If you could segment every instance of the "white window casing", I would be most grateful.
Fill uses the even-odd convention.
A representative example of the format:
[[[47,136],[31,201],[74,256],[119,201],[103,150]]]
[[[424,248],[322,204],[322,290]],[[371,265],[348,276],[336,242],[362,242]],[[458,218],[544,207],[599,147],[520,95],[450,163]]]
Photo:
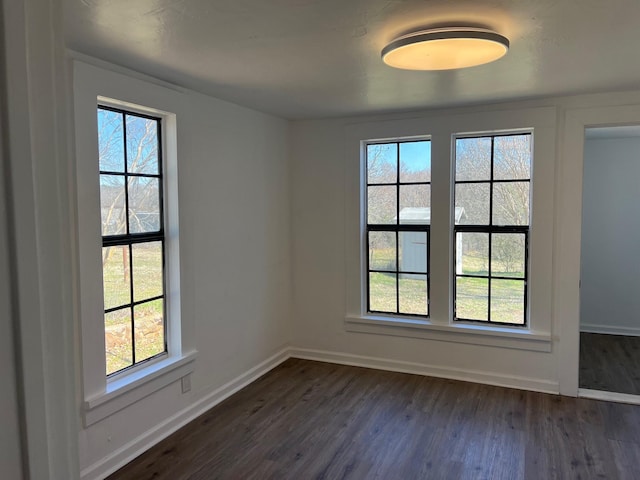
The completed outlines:
[[[346,273],[346,304],[345,327],[347,331],[401,336],[548,352],[551,348],[553,215],[556,144],[556,109],[552,107],[487,111],[463,114],[424,114],[414,118],[356,123],[348,125],[345,132],[345,190],[347,202],[345,211]],[[529,322],[526,328],[453,322],[453,283],[454,279],[453,236],[453,182],[455,165],[452,156],[455,136],[520,131],[525,130],[533,132],[533,150],[531,188],[531,217],[529,255],[530,259],[528,317]],[[366,232],[365,213],[366,175],[364,146],[369,141],[394,140],[428,135],[431,139],[431,240],[430,277],[430,317],[424,319],[385,315],[369,315],[366,310],[366,248],[363,236]]]
[[[77,205],[78,288],[80,304],[83,409],[85,425],[90,425],[191,373],[196,355],[190,320],[181,317],[180,292],[180,268],[178,170],[179,119],[183,109],[180,91],[166,86],[156,85],[74,61],[74,99],[76,158],[75,162]],[[99,174],[98,153],[97,108],[99,104],[161,117],[163,126],[162,139],[164,182],[166,317],[167,355],[135,367],[107,379],[106,371],[102,278]]]

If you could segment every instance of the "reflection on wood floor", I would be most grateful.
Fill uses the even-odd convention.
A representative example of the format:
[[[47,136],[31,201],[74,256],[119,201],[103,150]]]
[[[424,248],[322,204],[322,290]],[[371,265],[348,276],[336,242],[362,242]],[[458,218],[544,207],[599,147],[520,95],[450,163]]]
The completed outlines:
[[[450,479],[635,479],[640,465],[640,406],[566,397],[463,382],[295,359],[290,359],[161,442],[110,478],[115,479],[201,479],[297,479],[379,479],[383,480]]]
[[[580,387],[589,389],[640,395],[640,337],[590,333],[580,332]]]

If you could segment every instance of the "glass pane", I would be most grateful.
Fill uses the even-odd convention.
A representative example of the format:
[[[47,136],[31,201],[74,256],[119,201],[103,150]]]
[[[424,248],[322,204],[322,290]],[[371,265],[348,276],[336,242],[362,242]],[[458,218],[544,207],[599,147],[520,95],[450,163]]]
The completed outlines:
[[[495,137],[494,142],[494,180],[523,179],[530,179],[531,157],[531,134],[521,135]]]
[[[133,364],[133,347],[132,338],[130,308],[126,308],[105,314],[105,339],[106,361],[106,371],[107,375],[114,373]]]
[[[390,273],[369,273],[369,295],[370,311],[397,313],[396,283],[396,274]]]
[[[124,172],[124,168],[125,164],[124,160],[123,117],[121,113],[111,111],[102,109],[98,109],[98,133],[99,155],[99,167],[101,171]]]
[[[391,143],[389,144],[373,144],[367,146],[367,175],[369,184],[380,183],[397,183],[397,143]]]
[[[456,140],[456,181],[477,180],[490,180],[491,176],[491,137],[481,137],[479,138],[462,138]]]
[[[400,144],[400,182],[430,182],[431,178],[431,141],[417,141],[415,142],[405,142]]]
[[[488,321],[488,279],[482,278],[476,278],[458,277],[456,280],[456,312],[455,314],[457,319],[476,320]]]
[[[400,187],[400,224],[430,224],[430,185],[404,185]]]
[[[375,186],[373,187],[368,187],[368,201],[367,208],[369,224],[395,224],[397,215],[397,187],[393,186]]]
[[[125,176],[113,175],[100,175],[100,192],[101,204],[102,236],[110,235],[126,234],[125,193],[124,180]]]
[[[136,243],[132,246],[134,301],[139,301],[158,296],[163,294],[163,255],[161,242]]]
[[[456,274],[488,276],[489,258],[489,233],[457,233],[456,238]]]
[[[373,270],[396,271],[396,236],[395,232],[369,232],[369,269]]]
[[[455,189],[455,197],[456,219],[456,224],[479,225],[489,225],[489,220],[490,204],[489,200],[490,196],[490,183],[482,183],[480,184],[456,184]]]
[[[524,278],[525,274],[525,234],[492,234],[492,276],[498,276]]]
[[[518,324],[520,325],[524,324],[524,292],[525,282],[521,280],[501,280],[493,279],[491,285],[491,321],[496,322]]]
[[[164,322],[163,299],[153,301],[141,304],[134,307],[135,326],[135,341],[136,363],[152,357],[165,351]]]
[[[103,247],[102,252],[103,280],[103,290],[104,306],[105,310],[125,305],[131,303],[130,296],[130,273],[129,250],[129,246],[113,246],[111,247]]]
[[[428,314],[427,289],[427,277],[424,275],[401,274],[399,280],[399,295],[400,313],[426,315]]]
[[[128,177],[129,199],[129,225],[130,233],[155,232],[160,230],[160,210],[159,187],[159,179],[155,178],[141,177]]]
[[[511,182],[507,183],[495,182],[493,189],[493,225],[529,225],[529,182]]]
[[[158,149],[158,121],[126,114],[126,121],[127,153],[127,167],[129,173],[159,174]]]
[[[399,232],[400,264],[400,271],[422,273],[427,273],[427,232]]]

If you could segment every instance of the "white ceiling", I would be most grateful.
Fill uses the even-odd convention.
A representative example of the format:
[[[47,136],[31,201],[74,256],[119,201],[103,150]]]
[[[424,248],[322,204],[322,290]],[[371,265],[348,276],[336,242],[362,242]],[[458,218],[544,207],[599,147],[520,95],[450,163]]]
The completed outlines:
[[[564,94],[633,89],[640,87],[640,1],[634,0],[134,0],[64,0],[68,48],[227,100],[288,118],[307,118],[385,112]],[[507,56],[495,63],[457,71],[413,72],[392,69],[380,61],[380,51],[391,39],[413,28],[441,25],[448,22],[492,28],[510,38],[511,48]]]

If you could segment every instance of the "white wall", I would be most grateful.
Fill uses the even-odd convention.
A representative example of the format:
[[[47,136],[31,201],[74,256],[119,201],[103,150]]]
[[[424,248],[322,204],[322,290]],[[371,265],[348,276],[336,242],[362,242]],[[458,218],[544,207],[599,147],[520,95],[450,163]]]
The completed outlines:
[[[11,229],[5,232],[11,239],[11,292],[5,288],[6,270],[2,268],[3,294],[12,296],[13,310],[8,315],[4,296],[1,302],[3,393],[12,396],[11,376],[5,381],[5,368],[10,370],[15,365],[10,359],[9,322],[15,327],[16,377],[19,391],[24,463],[24,474],[30,478],[71,479],[78,475],[76,412],[74,403],[73,350],[74,341],[69,226],[67,126],[68,98],[63,58],[61,4],[46,0],[2,0],[2,83],[3,97],[0,101],[3,118],[3,151],[8,169],[3,171],[2,179],[12,200],[6,204]],[[2,454],[15,454],[15,446],[8,445],[9,450]],[[7,425],[9,435],[13,428],[10,421]],[[14,401],[9,399],[8,409]]]
[[[589,139],[585,141],[582,228],[581,275],[581,331],[630,335],[640,335],[640,296],[638,292],[638,282],[640,278],[640,263],[638,253],[640,242],[640,138],[614,138],[610,139]]]
[[[325,358],[337,352],[342,359],[358,363],[372,362],[392,368],[558,392],[557,360],[554,353],[526,349],[483,346],[481,338],[476,338],[476,344],[432,340],[447,329],[449,308],[447,293],[450,249],[447,228],[435,228],[446,224],[450,191],[447,186],[449,171],[449,128],[460,127],[462,132],[478,131],[482,128],[522,128],[522,112],[492,107],[495,111],[471,110],[469,116],[457,116],[462,110],[449,110],[445,112],[420,112],[404,115],[295,122],[292,129],[293,194],[292,209],[293,234],[295,347],[314,351],[311,356]],[[432,276],[432,320],[441,330],[418,334],[424,338],[410,338],[406,331],[375,334],[350,331],[345,322],[345,314],[355,314],[350,293],[350,278],[354,276],[352,265],[359,252],[350,246],[358,242],[358,201],[358,181],[353,179],[359,167],[358,140],[394,137],[398,135],[417,135],[416,124],[423,124],[422,135],[442,131],[432,156],[434,181],[432,192],[432,208],[445,210],[436,214],[432,234],[432,275],[438,267],[438,277]],[[531,283],[534,287],[535,323],[551,344],[551,264],[553,221],[555,125],[547,137],[538,165],[539,178],[534,189],[534,236],[539,255]],[[356,128],[363,131],[394,132],[356,139],[350,132]],[[364,130],[358,124],[368,125]],[[542,116],[550,117],[546,110]]]
[[[182,320],[189,330],[185,335],[194,342],[198,355],[189,393],[182,394],[180,382],[176,382],[130,406],[79,432],[81,469],[85,478],[99,477],[119,466],[126,460],[214,401],[219,390],[282,350],[291,340],[291,313],[289,178],[287,149],[288,125],[286,121],[193,92],[179,89],[180,111],[177,119]],[[114,78],[121,84],[140,89],[141,80],[118,74]]]
[[[640,91],[555,98],[472,107],[383,115],[293,122],[291,131],[293,260],[295,353],[307,357],[400,370],[555,391],[568,395],[578,395],[579,278],[582,182],[582,150],[585,126],[640,123]],[[532,297],[549,305],[551,351],[530,351],[477,344],[473,345],[441,340],[433,329],[417,338],[409,338],[406,332],[398,334],[376,334],[353,331],[345,322],[345,314],[349,314],[349,274],[345,265],[356,261],[345,237],[348,229],[353,229],[353,212],[358,210],[357,199],[353,200],[353,190],[359,190],[348,172],[359,159],[349,131],[357,124],[379,124],[379,129],[397,131],[390,137],[402,135],[403,126],[419,120],[438,128],[440,116],[473,114],[490,125],[499,111],[510,112],[515,122],[519,119],[518,108],[554,107],[557,115],[555,145],[550,155],[555,157],[555,168],[547,179],[534,186],[534,200],[542,195],[551,199],[552,209],[534,210],[534,221],[542,215],[542,224],[553,230],[552,241],[536,261],[552,261],[552,274],[547,278],[531,278],[551,289],[550,294],[539,297],[539,291],[532,291]],[[441,295],[448,290],[447,284],[431,285],[439,290]],[[439,248],[432,247],[432,256],[447,249],[441,242]],[[409,135],[416,135],[415,131],[405,129]]]

